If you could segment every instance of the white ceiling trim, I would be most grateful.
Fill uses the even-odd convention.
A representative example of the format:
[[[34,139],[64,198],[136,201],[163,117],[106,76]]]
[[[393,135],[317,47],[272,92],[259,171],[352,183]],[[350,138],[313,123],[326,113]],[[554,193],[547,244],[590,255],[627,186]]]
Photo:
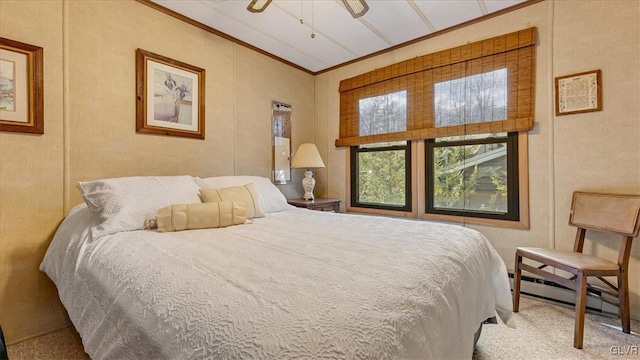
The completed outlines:
[[[356,19],[359,21],[364,25],[373,33],[388,44],[389,46],[393,46],[394,44],[390,39],[385,36],[376,28],[371,24],[364,19],[364,17],[360,17]],[[345,6],[341,0],[334,0],[346,11],[348,11]]]
[[[416,13],[423,21],[432,33],[437,31],[437,30],[433,25],[429,19],[427,17],[420,9],[414,0],[407,0],[407,1],[412,8]]]
[[[376,28],[367,21],[361,17],[357,19],[359,21],[380,38],[386,42],[389,46],[391,46],[395,45],[390,39],[385,36]]]
[[[484,0],[477,0],[480,7],[483,15],[487,15],[488,13],[488,11],[485,2],[484,4]]]

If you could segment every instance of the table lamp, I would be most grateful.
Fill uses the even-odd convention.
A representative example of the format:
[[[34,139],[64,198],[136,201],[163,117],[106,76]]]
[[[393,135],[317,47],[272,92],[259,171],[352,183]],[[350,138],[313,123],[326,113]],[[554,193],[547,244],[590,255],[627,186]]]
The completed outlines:
[[[306,168],[305,176],[302,180],[302,185],[305,192],[303,198],[305,200],[309,201],[314,199],[313,191],[316,182],[310,169],[313,168],[324,168],[325,166],[315,145],[311,143],[306,143],[300,145],[292,161],[292,168]]]

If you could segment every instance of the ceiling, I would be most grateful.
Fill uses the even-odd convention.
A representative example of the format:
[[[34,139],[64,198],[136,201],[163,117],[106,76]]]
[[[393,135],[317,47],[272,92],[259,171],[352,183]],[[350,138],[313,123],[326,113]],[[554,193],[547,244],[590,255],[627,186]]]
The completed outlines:
[[[247,10],[250,0],[150,0],[155,3],[264,51],[314,73],[339,65],[460,24],[527,1],[521,0],[368,0],[369,10],[364,16],[354,19],[339,0],[275,0],[261,13],[252,13]]]

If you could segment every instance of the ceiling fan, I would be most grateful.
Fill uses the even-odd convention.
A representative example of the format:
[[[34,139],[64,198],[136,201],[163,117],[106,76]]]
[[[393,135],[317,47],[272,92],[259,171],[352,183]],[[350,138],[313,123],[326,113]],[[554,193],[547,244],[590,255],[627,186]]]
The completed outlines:
[[[365,0],[341,0],[345,7],[349,12],[353,18],[357,18],[363,16],[369,9],[369,7]],[[264,11],[273,0],[251,0],[251,3],[248,5],[247,10],[253,13],[259,13]]]

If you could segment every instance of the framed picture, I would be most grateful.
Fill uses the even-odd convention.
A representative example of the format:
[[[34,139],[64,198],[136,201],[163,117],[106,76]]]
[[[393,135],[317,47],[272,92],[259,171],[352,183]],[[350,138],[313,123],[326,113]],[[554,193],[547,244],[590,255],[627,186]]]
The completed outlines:
[[[602,110],[601,70],[594,70],[555,78],[556,102],[556,116],[596,111]]]
[[[0,37],[0,131],[39,134],[44,134],[43,63],[43,48]]]
[[[140,133],[146,133],[204,139],[205,135],[204,129],[205,125],[204,117],[205,103],[205,70],[200,68],[140,49],[136,49],[136,131]]]

